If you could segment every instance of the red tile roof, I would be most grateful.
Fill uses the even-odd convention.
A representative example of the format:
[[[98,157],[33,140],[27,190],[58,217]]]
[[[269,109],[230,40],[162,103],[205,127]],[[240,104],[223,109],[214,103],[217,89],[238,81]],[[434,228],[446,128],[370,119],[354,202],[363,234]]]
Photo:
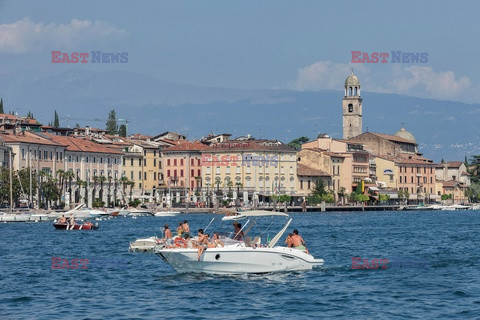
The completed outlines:
[[[85,152],[97,153],[120,154],[124,153],[116,149],[107,147],[103,145],[96,143],[86,139],[76,137],[66,136],[62,136],[54,135],[47,133],[41,133],[45,136],[52,141],[59,143],[67,146],[66,151]]]
[[[13,131],[9,131],[0,133],[0,138],[6,143],[26,143],[46,145],[57,146],[65,146],[65,144],[55,142],[48,139],[37,134],[27,131],[21,131],[20,133],[14,134]]]
[[[412,154],[400,154],[395,158],[395,162],[399,164],[416,164],[429,165],[436,166],[436,165],[433,161],[418,155]]]
[[[211,148],[210,147],[198,141],[193,141],[179,140],[177,144],[168,148],[163,149],[164,154],[165,153],[171,152],[190,151],[199,151],[208,150]]]

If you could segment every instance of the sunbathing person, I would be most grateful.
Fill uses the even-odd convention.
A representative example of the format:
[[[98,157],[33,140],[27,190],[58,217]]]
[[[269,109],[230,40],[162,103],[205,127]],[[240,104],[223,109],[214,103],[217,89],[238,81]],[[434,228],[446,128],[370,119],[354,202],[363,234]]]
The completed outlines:
[[[289,248],[293,247],[292,238],[293,234],[291,233],[289,233],[285,241],[285,242],[288,248],[289,246]]]
[[[298,230],[296,229],[295,229],[291,238],[292,244],[293,247],[300,250],[304,250],[308,255],[308,249],[306,248],[304,239],[298,234]]]
[[[67,220],[65,216],[63,214],[62,217],[60,217],[57,223],[60,224],[66,224],[67,222]]]
[[[205,234],[204,233],[203,229],[199,229],[198,232],[198,237],[196,242],[198,250],[197,259],[199,262],[201,256],[208,246],[208,236]]]
[[[219,235],[218,233],[214,233],[213,235],[213,239],[212,243],[214,246],[215,247],[224,247],[224,243],[220,240]]]
[[[177,234],[177,236],[182,236],[182,235],[184,231],[183,226],[183,222],[179,222],[179,224],[176,230]]]

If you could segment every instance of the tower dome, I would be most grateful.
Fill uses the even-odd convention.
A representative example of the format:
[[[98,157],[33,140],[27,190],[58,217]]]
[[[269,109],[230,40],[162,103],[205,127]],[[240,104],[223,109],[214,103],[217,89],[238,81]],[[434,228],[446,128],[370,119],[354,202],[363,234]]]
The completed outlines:
[[[358,78],[358,77],[355,76],[353,72],[352,73],[352,74],[346,78],[345,83],[345,87],[351,86],[355,86],[360,87],[360,82]]]
[[[413,134],[409,132],[402,127],[396,134],[395,132],[395,136],[411,141],[414,143],[416,143],[416,140]]]

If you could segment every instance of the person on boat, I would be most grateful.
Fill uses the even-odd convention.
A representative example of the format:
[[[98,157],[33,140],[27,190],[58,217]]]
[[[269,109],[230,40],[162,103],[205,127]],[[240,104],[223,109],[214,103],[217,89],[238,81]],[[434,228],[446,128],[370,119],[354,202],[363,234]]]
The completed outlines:
[[[68,223],[67,230],[68,230],[70,226],[70,230],[74,230],[73,229],[76,223],[75,219],[73,214],[70,214],[70,217]]]
[[[177,236],[180,236],[181,237],[184,231],[183,226],[183,222],[179,222],[179,224],[176,230],[177,234]]]
[[[172,233],[170,229],[168,224],[164,225],[164,232],[165,238],[166,240],[171,239],[173,238]]]
[[[66,224],[67,222],[67,220],[65,216],[63,214],[62,217],[60,217],[57,223],[60,224]]]
[[[224,243],[221,241],[218,233],[214,233],[213,236],[213,242],[212,240],[211,244],[213,244],[213,248],[220,247],[224,247]],[[210,248],[210,244],[209,243],[209,246]]]
[[[242,230],[241,231],[242,226],[241,223],[239,223],[235,221],[233,224],[234,228],[234,234],[233,239],[235,240],[242,241],[244,236],[244,234]]]
[[[188,222],[188,220],[185,220],[182,225],[183,231],[183,236],[185,237],[187,234],[190,235],[190,228]]]
[[[297,249],[302,250],[304,250],[308,255],[308,249],[306,248],[304,239],[300,236],[298,231],[299,230],[295,229],[291,238],[292,246]]]
[[[198,231],[198,235],[196,243],[198,249],[197,260],[200,261],[200,258],[204,251],[207,249],[208,245],[208,236],[205,234],[203,229],[199,229]]]
[[[285,241],[285,242],[288,248],[289,246],[289,248],[293,247],[292,239],[293,233],[289,233]]]

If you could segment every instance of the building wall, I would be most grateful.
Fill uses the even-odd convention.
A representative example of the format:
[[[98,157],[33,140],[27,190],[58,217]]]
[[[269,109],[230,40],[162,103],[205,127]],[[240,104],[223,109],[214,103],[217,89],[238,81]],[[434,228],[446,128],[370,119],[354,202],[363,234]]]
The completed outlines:
[[[295,193],[296,189],[296,152],[288,152],[267,150],[257,151],[214,150],[203,153],[203,162],[202,179],[206,184],[208,183],[217,190],[217,185],[216,181],[220,181],[220,189],[228,189],[228,181],[232,181],[234,190],[237,188],[237,183],[241,184],[241,190],[251,192],[259,192],[263,194],[280,193]],[[269,161],[246,161],[242,162],[242,159],[252,156],[258,159],[270,159]],[[223,164],[215,162],[215,159],[230,159]],[[273,161],[271,159],[277,159]]]
[[[167,187],[171,188],[194,190],[202,187],[202,179],[195,177],[202,177],[201,154],[199,151],[190,151],[180,152],[164,152],[163,157],[164,177]]]
[[[417,192],[424,194],[436,194],[436,188],[435,181],[436,183],[435,172],[435,164],[418,164],[398,163],[399,170],[398,177],[398,188],[402,188],[402,190],[408,190],[409,194],[417,194]]]
[[[374,155],[395,155],[401,152],[401,147],[387,140],[373,134],[367,132],[352,138],[351,137],[350,141],[364,145],[365,150],[366,150]]]
[[[394,161],[389,160],[377,157],[375,159],[376,167],[376,171],[377,181],[385,182],[387,188],[397,189],[398,185],[398,168]],[[393,174],[385,174],[386,170],[391,171]]]

